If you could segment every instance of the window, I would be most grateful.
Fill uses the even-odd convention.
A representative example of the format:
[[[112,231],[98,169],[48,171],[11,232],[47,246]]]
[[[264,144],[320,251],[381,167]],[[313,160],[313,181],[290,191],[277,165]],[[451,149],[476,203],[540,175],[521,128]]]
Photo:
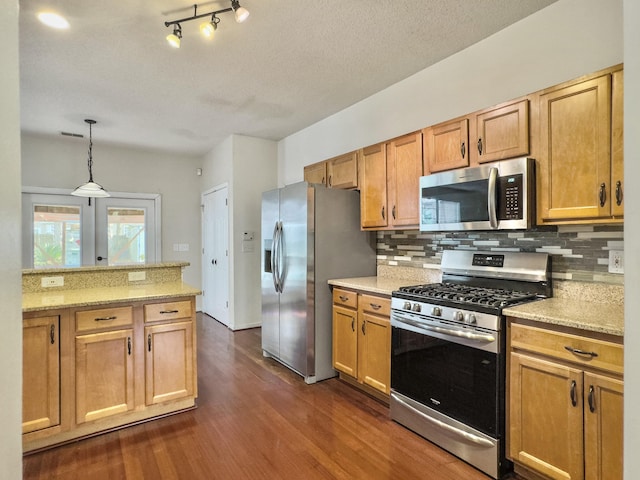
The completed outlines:
[[[23,268],[49,268],[76,267],[90,265],[124,265],[160,262],[160,196],[155,194],[113,194],[110,198],[90,199],[71,196],[68,192],[55,189],[26,189],[23,193]]]

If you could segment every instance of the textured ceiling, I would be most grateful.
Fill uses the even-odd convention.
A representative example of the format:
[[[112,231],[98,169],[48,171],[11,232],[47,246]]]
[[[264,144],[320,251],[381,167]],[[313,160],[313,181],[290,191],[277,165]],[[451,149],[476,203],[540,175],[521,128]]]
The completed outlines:
[[[198,20],[182,24],[183,38],[180,50],[169,47],[164,38],[170,31],[163,22],[193,15],[193,4],[182,0],[112,0],[103,2],[80,0],[20,0],[21,106],[22,128],[25,132],[58,135],[63,131],[88,135],[85,117],[99,121],[92,132],[96,141],[189,154],[203,154],[232,133],[278,140],[347,107],[451,55],[556,1],[548,0],[244,0],[240,1],[252,13],[244,24],[236,24],[232,13],[220,14],[221,21],[213,42],[200,37]],[[36,13],[47,6],[66,16],[72,27],[65,31],[53,30],[37,22]],[[230,0],[217,0],[199,4],[198,14],[229,7]]]

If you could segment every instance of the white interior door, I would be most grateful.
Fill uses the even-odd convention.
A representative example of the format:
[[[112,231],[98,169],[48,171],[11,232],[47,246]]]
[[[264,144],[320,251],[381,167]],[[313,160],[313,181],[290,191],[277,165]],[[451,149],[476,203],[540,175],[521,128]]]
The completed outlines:
[[[203,277],[203,311],[225,325],[229,326],[229,245],[228,188],[225,186],[206,193],[202,195],[203,213],[203,261],[202,265]]]
[[[122,198],[110,197],[95,199],[96,213],[96,265],[125,265],[151,263],[159,262],[161,250],[158,246],[159,239],[156,233],[159,229],[159,218],[155,199],[141,198]]]

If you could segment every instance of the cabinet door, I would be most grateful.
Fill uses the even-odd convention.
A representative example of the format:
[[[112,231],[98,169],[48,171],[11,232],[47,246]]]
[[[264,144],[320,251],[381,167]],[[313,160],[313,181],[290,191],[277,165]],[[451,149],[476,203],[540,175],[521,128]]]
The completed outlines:
[[[544,221],[587,220],[610,216],[612,191],[611,182],[610,136],[611,132],[611,75],[606,75],[545,93],[540,96],[540,172],[538,185],[540,217]]]
[[[60,424],[60,360],[59,319],[57,315],[23,320],[23,381],[22,394],[23,414],[22,433],[28,433]]]
[[[471,156],[479,163],[495,161],[529,154],[529,103],[527,99],[512,104],[481,112],[475,116],[476,142],[471,148]]]
[[[362,228],[367,228],[386,227],[388,215],[387,208],[387,174],[385,149],[385,144],[380,144],[364,148],[360,156],[360,165],[359,172],[361,181],[360,182],[361,224]]]
[[[145,362],[146,404],[150,405],[188,396],[194,395],[194,369],[193,358],[194,354],[193,345],[193,325],[191,321],[186,321],[145,327]]]
[[[623,73],[622,71],[613,72],[612,83],[612,150],[611,155],[612,159],[611,180],[612,195],[611,214],[620,217],[624,214],[624,169],[623,163],[624,159],[623,152]]]
[[[582,400],[583,382],[582,371],[558,363],[542,360],[513,352],[510,356],[510,411],[509,422],[510,442],[509,451],[511,459],[552,479],[575,480],[583,478],[584,470],[583,445],[583,404]]]
[[[584,395],[585,401],[584,411],[585,439],[585,480],[622,480],[623,476],[623,381],[609,377],[585,372],[584,379]]]
[[[387,210],[391,216],[389,223],[393,226],[412,226],[417,227],[419,223],[419,180],[422,173],[422,134],[418,132],[394,140],[386,145],[388,181],[388,205]]]
[[[358,177],[357,152],[353,152],[333,158],[327,161],[327,185],[331,188],[352,189],[358,187]]]
[[[469,165],[468,125],[468,118],[439,124],[423,130],[424,154],[424,173],[431,172],[430,173],[465,167]]]
[[[333,308],[333,335],[332,354],[333,368],[354,378],[357,378],[357,350],[358,346],[357,325],[357,310],[334,305]]]
[[[310,165],[304,167],[304,181],[315,184],[321,184],[326,185],[327,173],[327,166],[326,162],[321,162]]]
[[[358,344],[361,353],[360,358],[358,374],[359,381],[388,395],[390,392],[390,361],[391,355],[390,350],[391,338],[390,323],[389,318],[364,312],[361,314]]]
[[[133,349],[133,329],[126,329],[107,332],[76,336],[76,420],[78,424],[126,412],[134,408],[134,372]]]

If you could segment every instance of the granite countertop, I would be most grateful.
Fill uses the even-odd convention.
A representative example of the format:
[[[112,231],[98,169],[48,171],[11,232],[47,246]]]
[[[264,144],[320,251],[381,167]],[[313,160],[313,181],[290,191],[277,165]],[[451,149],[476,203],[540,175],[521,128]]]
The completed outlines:
[[[375,276],[371,276],[369,277],[360,277],[336,279],[332,279],[327,282],[331,285],[342,287],[364,292],[367,293],[373,293],[390,296],[392,292],[402,286],[413,285],[417,283],[415,280],[404,280],[400,279]]]
[[[99,305],[117,302],[128,302],[148,300],[156,300],[160,298],[170,298],[199,295],[202,291],[182,282],[167,282],[162,283],[139,285],[113,286],[105,287],[61,290],[42,292],[24,293],[22,298],[23,312],[46,310],[50,309]]]
[[[550,324],[576,328],[584,330],[620,336],[624,336],[624,306],[618,304],[587,302],[582,300],[554,297],[507,308],[503,310],[504,315]]]

